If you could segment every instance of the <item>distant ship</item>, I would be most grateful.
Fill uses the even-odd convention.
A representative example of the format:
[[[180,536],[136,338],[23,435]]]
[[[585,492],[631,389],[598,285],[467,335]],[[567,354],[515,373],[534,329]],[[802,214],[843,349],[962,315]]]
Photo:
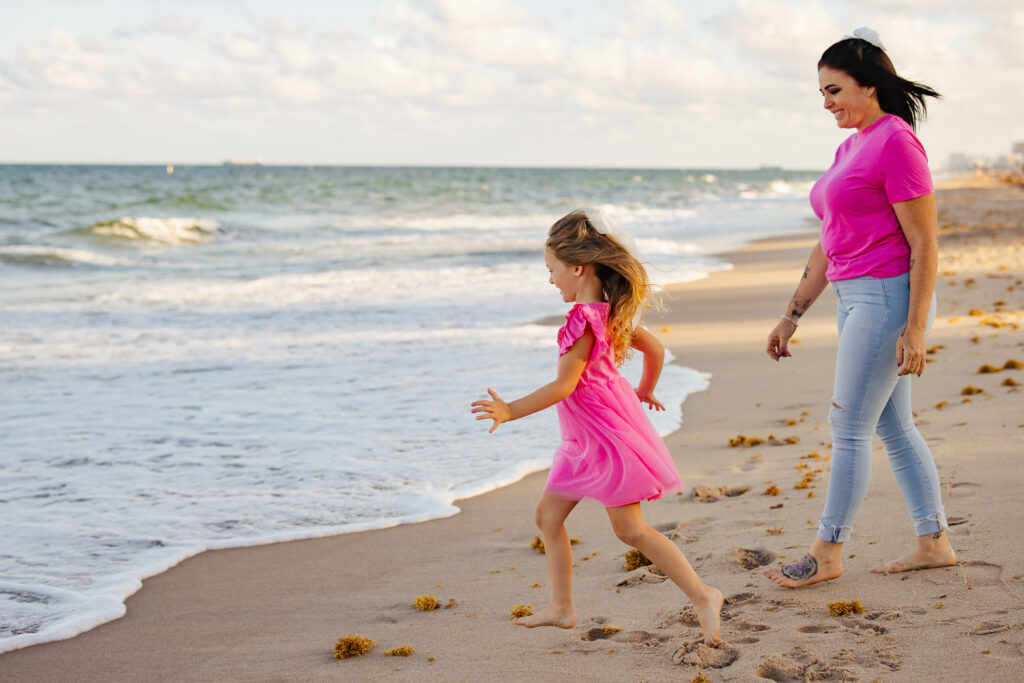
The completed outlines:
[[[263,160],[262,156],[258,156],[251,159],[237,158],[233,158],[223,161],[223,166],[260,166],[263,164]]]

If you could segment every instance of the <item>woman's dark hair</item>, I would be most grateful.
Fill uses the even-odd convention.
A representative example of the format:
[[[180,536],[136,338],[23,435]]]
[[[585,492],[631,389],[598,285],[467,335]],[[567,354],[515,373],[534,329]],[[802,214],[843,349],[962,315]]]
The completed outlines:
[[[876,88],[879,103],[882,111],[901,117],[916,131],[919,120],[926,118],[925,96],[940,98],[940,93],[923,84],[907,80],[899,76],[885,51],[865,40],[858,38],[847,38],[832,45],[823,53],[818,63],[818,68],[826,67],[844,72],[852,77],[862,86]]]

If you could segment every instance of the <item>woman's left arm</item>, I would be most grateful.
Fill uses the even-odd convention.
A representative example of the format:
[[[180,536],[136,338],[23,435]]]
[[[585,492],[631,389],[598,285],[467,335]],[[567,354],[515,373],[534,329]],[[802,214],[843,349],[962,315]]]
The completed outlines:
[[[936,278],[938,260],[937,237],[937,215],[935,196],[933,193],[892,205],[910,247],[910,269],[909,274],[910,298],[907,325],[897,344],[897,362],[900,368],[898,374],[903,375],[914,373],[920,376],[925,369],[925,334]]]

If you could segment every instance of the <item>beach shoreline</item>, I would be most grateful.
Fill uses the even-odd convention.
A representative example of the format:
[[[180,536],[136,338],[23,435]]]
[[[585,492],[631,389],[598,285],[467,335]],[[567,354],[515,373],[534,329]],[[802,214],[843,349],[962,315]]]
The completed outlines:
[[[911,538],[901,496],[880,450],[874,457],[875,473],[851,548],[845,577],[808,591],[786,592],[762,580],[758,566],[800,556],[810,541],[825,491],[823,471],[809,489],[794,489],[800,463],[825,470],[828,440],[827,413],[835,348],[834,301],[828,291],[802,322],[793,358],[776,365],[763,354],[764,340],[785,305],[816,237],[812,234],[765,239],[725,255],[734,268],[668,289],[666,307],[648,322],[681,364],[712,373],[711,387],[685,401],[683,427],[665,438],[688,487],[748,487],[746,494],[705,502],[686,495],[646,505],[647,520],[674,538],[704,578],[730,596],[722,635],[731,664],[688,644],[697,636],[680,592],[645,569],[625,573],[618,556],[627,549],[612,534],[601,506],[582,504],[569,520],[569,534],[583,538],[577,550],[576,597],[580,622],[574,630],[524,630],[510,625],[506,614],[518,602],[542,608],[547,599],[544,559],[528,546],[535,532],[531,514],[547,473],[539,472],[488,494],[459,501],[455,517],[333,537],[202,553],[144,582],[143,589],[127,600],[127,616],[71,639],[0,654],[0,667],[11,680],[139,680],[280,679],[416,680],[425,676],[459,680],[546,678],[676,680],[702,673],[716,681],[785,670],[901,681],[950,676],[997,680],[1022,671],[1020,599],[1024,586],[1013,482],[1019,481],[1019,389],[999,383],[1022,373],[1009,370],[974,376],[979,364],[999,366],[1024,354],[1013,335],[1023,307],[1020,188],[941,189],[939,317],[929,339],[935,361],[915,387],[915,409],[939,466],[951,523],[951,537],[962,561],[959,567],[887,578],[868,574],[867,568],[904,552]],[[338,662],[330,657],[335,639],[355,632],[377,640],[379,648],[365,657]],[[827,615],[827,601],[859,598],[869,613],[843,621]],[[409,604],[426,593],[455,606],[422,614]],[[741,434],[767,439],[762,445],[729,448],[728,441]],[[382,650],[412,644],[411,658],[386,657]],[[972,397],[959,394],[968,383],[984,390]],[[774,483],[783,495],[762,495]]]

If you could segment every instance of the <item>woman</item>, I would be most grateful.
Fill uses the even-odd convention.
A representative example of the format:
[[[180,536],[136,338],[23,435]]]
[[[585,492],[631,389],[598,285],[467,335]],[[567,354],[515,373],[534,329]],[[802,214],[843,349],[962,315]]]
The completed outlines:
[[[890,573],[956,564],[956,555],[948,540],[937,472],[930,451],[915,427],[910,403],[911,375],[920,376],[925,367],[925,335],[934,315],[934,288],[937,266],[937,218],[933,188],[924,150],[914,133],[918,120],[926,114],[925,96],[940,97],[932,88],[899,77],[876,34],[866,28],[826,49],[818,64],[819,84],[825,107],[840,128],[857,130],[840,145],[832,167],[815,183],[810,195],[812,207],[822,221],[822,237],[813,250],[795,293],[768,340],[767,353],[774,360],[790,356],[788,345],[801,317],[831,281],[838,299],[839,346],[830,421],[833,443],[829,488],[816,539],[807,555],[788,566],[764,571],[779,586],[795,588],[840,577],[842,546],[850,537],[853,519],[863,500],[869,481],[872,433],[878,431],[913,519],[917,542],[911,554],[872,571]]]

